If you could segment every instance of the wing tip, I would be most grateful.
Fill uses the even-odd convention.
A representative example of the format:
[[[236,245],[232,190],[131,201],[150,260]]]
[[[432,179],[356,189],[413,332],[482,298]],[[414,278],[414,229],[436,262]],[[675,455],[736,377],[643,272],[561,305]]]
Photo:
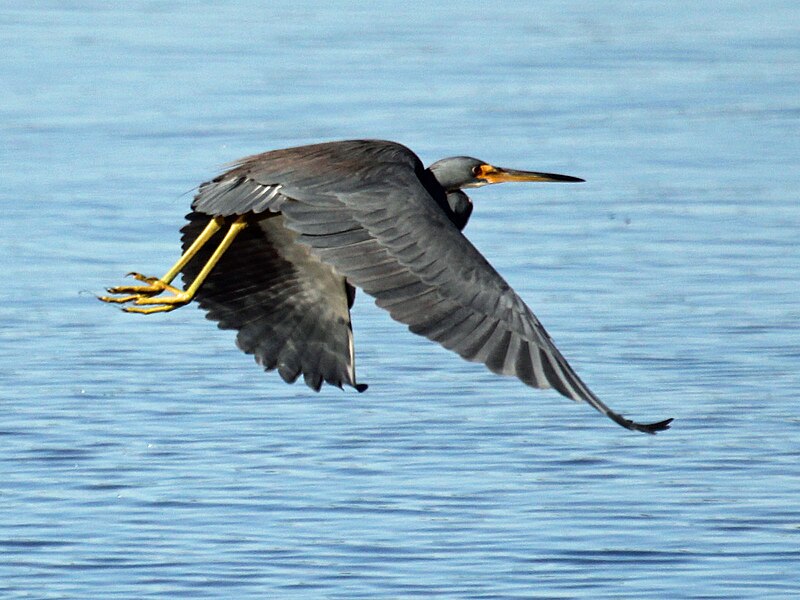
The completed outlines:
[[[654,423],[644,424],[627,419],[616,413],[610,413],[608,416],[616,423],[625,428],[633,431],[637,431],[653,435],[670,428],[674,418],[671,418]]]

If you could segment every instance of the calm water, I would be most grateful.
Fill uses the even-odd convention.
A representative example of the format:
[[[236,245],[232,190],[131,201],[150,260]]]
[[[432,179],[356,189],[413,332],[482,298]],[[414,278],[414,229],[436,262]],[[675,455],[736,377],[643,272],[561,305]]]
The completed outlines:
[[[796,2],[637,2],[437,3],[378,3],[138,2],[61,2],[0,4],[0,118],[3,227],[0,236],[0,598],[796,598],[800,593],[800,243],[800,10]],[[360,379],[372,384],[368,394],[311,391],[262,372],[195,308],[147,318],[122,314],[92,297],[132,268],[158,275],[178,256],[178,230],[195,186],[234,158],[271,148],[348,137],[381,137],[405,142],[426,160],[467,153],[501,165],[575,174],[589,180],[582,186],[498,186],[474,192],[477,208],[467,233],[529,302],[583,377],[610,405],[638,420],[676,417],[674,429],[656,438],[625,432],[588,408],[492,375],[410,334],[362,297],[354,309]]]

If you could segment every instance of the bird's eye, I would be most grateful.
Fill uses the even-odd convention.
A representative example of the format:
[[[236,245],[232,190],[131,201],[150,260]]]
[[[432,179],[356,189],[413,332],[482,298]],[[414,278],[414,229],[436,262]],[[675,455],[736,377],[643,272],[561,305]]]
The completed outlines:
[[[478,177],[481,175],[482,171],[482,166],[479,165],[474,167],[471,169],[473,176]]]

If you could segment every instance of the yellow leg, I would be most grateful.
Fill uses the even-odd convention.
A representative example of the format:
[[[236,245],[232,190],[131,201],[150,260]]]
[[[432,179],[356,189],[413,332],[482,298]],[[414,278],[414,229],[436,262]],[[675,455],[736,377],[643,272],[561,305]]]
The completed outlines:
[[[145,314],[171,311],[190,302],[201,285],[240,232],[247,226],[244,216],[240,216],[233,223],[218,246],[192,283],[183,291],[168,285],[180,270],[199,249],[202,244],[192,251],[196,243],[192,245],[176,264],[164,277],[160,282],[172,292],[172,296],[155,296],[148,294],[135,295],[132,299],[134,306],[124,307],[124,311]],[[146,305],[148,308],[139,308]],[[214,234],[215,230],[208,237]]]
[[[214,217],[181,257],[170,269],[167,273],[160,278],[150,277],[134,272],[127,274],[148,285],[126,285],[113,287],[106,290],[111,294],[127,294],[123,296],[104,296],[98,298],[104,302],[125,303],[136,300],[142,296],[153,296],[165,291],[169,291],[174,294],[178,294],[182,291],[170,285],[181,270],[222,226],[224,222],[224,217]]]

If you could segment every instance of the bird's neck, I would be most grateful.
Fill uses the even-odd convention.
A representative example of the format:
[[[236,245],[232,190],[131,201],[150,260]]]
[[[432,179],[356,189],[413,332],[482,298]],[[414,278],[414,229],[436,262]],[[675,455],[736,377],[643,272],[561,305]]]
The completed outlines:
[[[464,229],[471,215],[473,208],[473,204],[467,195],[461,190],[447,192],[446,198],[450,214],[448,214],[450,219],[460,231]]]
[[[425,169],[420,178],[424,186],[435,200],[442,210],[459,230],[463,230],[467,223],[472,211],[472,203],[466,194],[456,187],[449,189],[439,180],[434,172],[430,169]]]

